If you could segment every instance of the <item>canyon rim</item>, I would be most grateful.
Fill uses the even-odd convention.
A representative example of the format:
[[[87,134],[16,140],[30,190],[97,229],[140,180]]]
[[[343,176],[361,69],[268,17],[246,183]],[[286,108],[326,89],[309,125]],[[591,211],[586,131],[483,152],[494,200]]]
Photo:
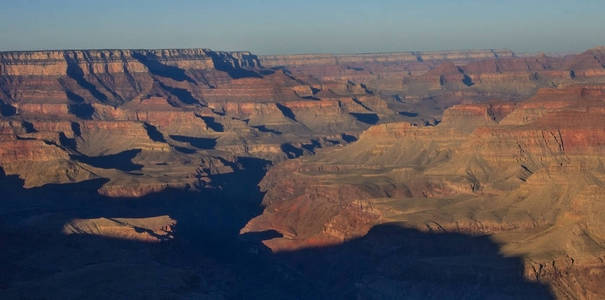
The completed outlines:
[[[0,11],[0,243],[0,299],[605,299],[605,45],[601,1],[403,1],[192,1],[39,1],[4,2]]]

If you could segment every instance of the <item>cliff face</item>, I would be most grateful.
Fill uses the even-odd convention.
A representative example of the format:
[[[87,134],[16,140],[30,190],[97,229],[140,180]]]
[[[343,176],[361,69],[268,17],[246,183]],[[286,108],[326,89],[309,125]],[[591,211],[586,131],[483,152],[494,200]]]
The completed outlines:
[[[372,124],[382,120],[401,120],[418,113],[399,114],[396,100],[372,90],[362,82],[347,79],[341,73],[337,82],[326,81],[316,84],[312,73],[299,77],[287,69],[267,69],[277,64],[266,57],[260,58],[248,52],[220,52],[204,49],[159,50],[85,50],[10,52],[0,53],[0,86],[3,118],[13,125],[5,126],[6,139],[32,151],[54,147],[66,155],[106,156],[137,149],[147,152],[177,153],[172,155],[223,150],[236,155],[252,155],[277,160],[313,152],[316,148],[346,142]],[[422,61],[450,60],[460,63],[481,59],[513,55],[505,51],[471,51],[467,52],[403,53],[338,56],[302,56],[305,66],[316,66],[318,57],[336,68],[349,68],[349,63],[364,63],[379,68],[382,64],[391,69],[403,68],[407,62],[416,63],[428,68],[432,65]],[[21,174],[28,186],[72,180],[54,176],[55,180],[27,179],[30,175],[7,166],[16,160],[5,154],[8,174]],[[299,57],[272,57],[276,62],[298,61]],[[62,124],[53,127],[42,124]],[[423,114],[416,119],[428,118]],[[48,157],[55,157],[50,150]]]
[[[330,54],[314,54],[261,56],[260,60],[263,65],[269,67],[273,67],[284,66],[288,67],[295,66],[320,65],[335,65],[358,64],[371,63],[400,64],[438,60],[456,61],[461,63],[479,59],[489,59],[509,57],[513,57],[514,53],[509,50],[471,50],[469,51],[446,51],[424,52],[420,51],[410,52],[384,53],[376,54],[353,54],[349,55],[343,54],[336,55]]]
[[[374,254],[381,246],[366,248],[366,242],[383,239],[379,224],[397,222],[413,240],[418,240],[430,254],[431,242],[419,236],[429,231],[469,235],[490,234],[507,256],[524,258],[525,279],[550,283],[560,295],[601,296],[600,287],[584,285],[589,272],[601,272],[601,219],[599,215],[603,179],[604,109],[605,52],[599,48],[566,57],[518,56],[507,50],[386,53],[382,54],[259,56],[246,52],[224,52],[201,49],[127,50],[73,50],[0,53],[0,183],[10,200],[0,201],[0,229],[16,236],[33,233],[32,244],[45,243],[39,250],[50,257],[61,251],[73,254],[72,242],[89,250],[92,244],[107,246],[102,239],[161,243],[157,248],[142,248],[137,255],[151,249],[149,261],[174,256],[170,247],[192,247],[193,260],[201,259],[195,247],[254,252],[265,251],[264,246],[247,241],[256,231],[275,230],[284,236],[263,242],[275,252],[286,250],[284,267],[293,262],[288,255],[309,263],[300,248],[314,246],[358,245]],[[382,287],[384,269],[376,270],[376,277],[350,283],[357,296]],[[497,259],[507,271],[490,285],[517,286],[515,267]],[[9,286],[18,294],[24,292],[15,282],[31,277],[20,267],[14,279],[0,277],[0,289]],[[276,273],[308,283],[312,275],[268,268],[264,278],[274,278]],[[76,275],[72,262],[62,262],[62,267],[38,272],[51,287],[58,268]],[[33,254],[23,257],[17,250],[0,257],[10,262],[17,255],[25,265],[40,266]],[[476,276],[454,266],[445,281]],[[419,267],[427,277],[420,290],[432,290],[432,267]],[[272,265],[282,254],[262,254],[258,265]],[[103,258],[110,262],[133,250],[128,247]],[[182,259],[173,286],[191,261]],[[87,266],[99,263],[83,259],[83,273],[92,272]],[[217,262],[220,282],[226,268]],[[18,238],[9,242],[23,251]],[[259,217],[261,196],[265,209]],[[249,278],[236,278],[254,286]],[[91,242],[81,236],[97,236]],[[56,238],[66,243],[53,246]],[[265,196],[256,189],[259,182]],[[163,267],[176,262],[163,261]]]
[[[395,95],[400,98],[414,100],[442,96],[459,98],[458,101],[491,97],[511,99],[530,96],[540,88],[555,85],[573,84],[579,82],[602,82],[604,69],[600,62],[603,58],[602,50],[596,48],[577,55],[571,55],[561,58],[549,57],[542,55],[518,57],[510,51],[499,50],[441,52],[415,52],[383,54],[337,55],[317,55],[261,56],[260,60],[265,66],[285,67],[295,76],[311,80],[316,79],[325,87],[335,88],[346,85],[350,81],[363,83],[367,88],[385,95]]]
[[[225,53],[202,49],[168,50],[84,50],[62,51],[10,52],[0,53],[0,74],[3,78],[2,89],[11,102],[44,101],[74,102],[95,101],[115,105],[126,102],[149,93],[153,93],[154,86],[159,85],[187,104],[193,104],[203,100],[199,99],[203,89],[209,89],[213,85],[203,77],[217,70],[224,71],[233,77],[255,74],[253,70],[259,67],[258,59],[252,54],[244,52]],[[179,96],[193,92],[193,97]],[[199,80],[203,86],[196,88]],[[215,80],[226,80],[226,78],[216,78]]]
[[[219,52],[206,49],[171,49],[149,50],[143,49],[139,50],[69,50],[18,52],[6,52],[0,53],[0,61],[2,65],[0,72],[1,76],[68,76],[68,66],[77,65],[85,75],[109,73],[139,73],[159,71],[161,66],[168,67],[177,67],[183,69],[211,70],[230,67],[235,70],[244,68],[249,69],[259,68],[260,64],[256,56],[248,52]]]
[[[284,145],[292,147],[297,156],[305,150],[300,146],[317,138],[317,145],[326,144],[325,139],[335,136],[334,143],[346,142],[339,135],[353,134],[368,127],[343,110],[332,111],[335,120],[318,117],[306,118],[303,110],[338,105],[338,101],[322,102],[313,97],[313,90],[309,85],[280,71],[263,68],[255,55],[247,52],[218,52],[204,49],[160,50],[84,50],[13,52],[0,53],[0,99],[2,103],[3,139],[9,145],[2,154],[3,167],[8,174],[20,174],[27,187],[82,180],[89,177],[67,176],[37,176],[33,171],[37,162],[64,164],[76,169],[85,162],[81,160],[74,163],[69,157],[105,157],[135,150],[142,152],[137,156],[157,155],[185,160],[218,151],[227,151],[218,156],[252,155],[279,160],[293,154],[283,151]],[[145,182],[157,180],[156,174],[144,179],[126,174],[121,175],[132,179],[130,188],[141,194],[170,186],[164,183],[150,184]],[[191,183],[195,181],[197,167],[181,167],[182,173],[171,180]],[[22,156],[30,152],[32,166],[25,168],[16,167],[23,159],[8,148],[23,149]],[[108,171],[93,170],[90,174],[113,177],[117,175],[102,175]],[[66,168],[56,165],[57,172],[64,173]],[[84,169],[92,170],[96,166],[82,165]],[[113,196],[121,195],[114,191]]]
[[[364,235],[376,224],[395,222],[423,231],[458,232],[476,235],[489,234],[502,245],[502,253],[524,257],[526,278],[550,283],[558,296],[597,297],[605,292],[585,279],[603,270],[602,219],[599,207],[605,194],[603,160],[605,149],[605,99],[603,86],[578,86],[569,88],[540,90],[536,96],[517,104],[501,103],[458,105],[446,110],[441,123],[434,127],[416,127],[406,123],[392,123],[373,126],[361,134],[359,141],[343,148],[326,151],[314,156],[285,162],[271,169],[260,185],[266,192],[263,202],[266,207],[264,213],[247,224],[243,232],[273,229],[282,233],[284,237],[265,241],[266,245],[276,251],[290,250],[319,245],[330,245]]]

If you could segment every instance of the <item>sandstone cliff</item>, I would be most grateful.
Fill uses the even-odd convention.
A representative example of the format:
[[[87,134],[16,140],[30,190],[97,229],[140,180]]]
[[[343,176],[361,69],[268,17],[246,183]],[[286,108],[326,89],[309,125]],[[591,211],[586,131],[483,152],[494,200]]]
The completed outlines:
[[[0,258],[11,270],[0,276],[0,289],[18,297],[40,298],[48,291],[75,281],[73,295],[85,296],[90,286],[102,286],[95,278],[106,280],[121,295],[130,295],[113,270],[127,274],[154,297],[175,298],[174,291],[197,292],[206,289],[226,297],[283,297],[291,291],[272,286],[292,286],[313,296],[339,295],[340,287],[361,298],[379,290],[385,298],[401,297],[400,290],[414,295],[496,295],[520,296],[542,295],[542,283],[549,284],[559,297],[599,297],[604,291],[588,277],[601,276],[602,242],[600,207],[603,190],[603,91],[605,51],[599,48],[561,58],[536,55],[519,57],[507,50],[422,52],[344,55],[257,56],[247,52],[223,52],[204,49],[123,50],[73,50],[0,53],[0,185],[6,200],[0,201],[0,243],[12,246]],[[343,283],[341,274],[357,273],[336,257],[344,250],[341,260],[359,258],[363,276]],[[137,276],[157,267],[170,276],[153,277]],[[199,263],[203,279],[191,275],[191,262]],[[420,246],[392,253],[411,240]],[[255,239],[273,232],[272,238],[262,238],[273,254]],[[443,253],[453,256],[454,263],[444,262]],[[312,279],[334,276],[318,284]],[[459,261],[474,261],[462,269]],[[237,258],[226,265],[225,255]],[[496,264],[500,274],[489,273]],[[515,259],[524,260],[518,271]],[[258,268],[247,270],[251,260]],[[458,284],[467,292],[457,294]],[[40,263],[49,256],[52,264]],[[450,239],[457,250],[448,249]],[[431,282],[440,279],[439,289]]]
[[[441,123],[434,127],[415,127],[408,123],[393,123],[374,126],[361,134],[359,141],[343,148],[326,151],[314,156],[285,162],[271,169],[260,185],[267,192],[263,200],[264,213],[248,223],[243,232],[273,229],[282,233],[283,237],[265,241],[266,245],[276,251],[292,250],[312,246],[337,244],[366,234],[371,227],[385,222],[398,222],[404,226],[430,232],[457,232],[475,235],[489,234],[502,245],[502,252],[507,255],[524,257],[526,279],[549,283],[558,297],[598,298],[604,291],[590,280],[602,272],[603,245],[601,203],[605,194],[603,160],[605,149],[605,105],[602,86],[575,86],[567,88],[540,90],[536,96],[517,104],[499,103],[454,106],[445,112]]]

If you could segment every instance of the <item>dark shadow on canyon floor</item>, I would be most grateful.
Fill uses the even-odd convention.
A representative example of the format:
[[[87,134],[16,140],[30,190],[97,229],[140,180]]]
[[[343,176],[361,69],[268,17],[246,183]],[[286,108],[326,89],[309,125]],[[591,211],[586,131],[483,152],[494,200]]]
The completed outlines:
[[[138,198],[113,199],[101,196],[95,191],[108,181],[101,179],[72,184],[54,184],[24,190],[22,180],[15,176],[6,176],[0,168],[0,188],[4,196],[0,204],[0,267],[0,298],[66,298],[169,299],[176,298],[279,299],[342,299],[457,298],[472,299],[495,298],[552,298],[546,286],[523,280],[521,261],[517,258],[505,258],[500,255],[498,246],[487,237],[474,237],[450,233],[431,234],[404,228],[396,224],[375,226],[366,236],[334,246],[278,253],[272,253],[262,244],[262,240],[282,236],[273,231],[240,235],[239,231],[249,220],[263,212],[260,203],[263,196],[256,185],[264,175],[268,161],[251,158],[241,158],[233,165],[235,172],[212,177],[214,188],[169,190]],[[74,219],[154,217],[167,214],[176,221],[173,240],[157,243],[147,243],[81,234],[62,234],[64,225]]]
[[[0,115],[5,116],[5,117],[12,116],[16,114],[16,108],[13,106],[9,104],[7,104],[2,101],[0,101]]]
[[[105,169],[116,169],[124,171],[130,171],[141,170],[143,166],[132,162],[132,159],[141,152],[141,149],[133,149],[129,150],[126,150],[119,153],[108,155],[97,156],[93,157],[84,155],[70,155],[70,158],[78,161],[83,162],[92,166]]]
[[[349,113],[358,121],[371,125],[372,125],[376,124],[379,120],[379,118],[377,114],[373,113]]]
[[[540,284],[525,281],[522,276],[523,270],[520,259],[515,257],[502,257],[499,253],[499,247],[485,235],[476,237],[455,233],[429,233],[403,227],[401,224],[381,224],[372,228],[366,236],[334,246],[302,250],[275,254],[280,259],[286,261],[307,278],[313,278],[313,289],[323,298],[372,299],[515,299],[523,298],[540,299],[553,298],[548,289]]]
[[[68,112],[76,116],[81,119],[87,120],[91,120],[93,115],[95,111],[93,106],[87,103],[77,103],[73,104],[69,104],[68,107]]]
[[[208,150],[210,149],[214,149],[217,143],[215,138],[207,138],[193,137],[178,135],[170,135],[170,138],[176,141],[180,142],[187,143],[192,146],[199,149],[204,149]]]

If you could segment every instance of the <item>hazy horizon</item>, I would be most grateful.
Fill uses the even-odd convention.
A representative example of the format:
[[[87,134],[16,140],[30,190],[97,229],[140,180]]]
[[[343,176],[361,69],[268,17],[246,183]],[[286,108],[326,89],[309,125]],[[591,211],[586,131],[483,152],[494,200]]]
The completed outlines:
[[[483,49],[509,49],[517,53],[567,53],[578,52],[605,44],[605,35],[601,34],[602,22],[599,14],[605,7],[603,1],[582,1],[573,3],[564,1],[535,1],[531,3],[515,0],[504,3],[496,1],[433,1],[429,3],[410,3],[390,0],[373,3],[358,1],[339,1],[322,2],[314,0],[303,3],[284,3],[280,1],[227,1],[215,2],[183,0],[168,2],[155,0],[136,3],[111,0],[103,2],[65,0],[59,3],[43,0],[27,0],[9,4],[0,12],[1,40],[0,51],[21,51],[67,49],[119,49],[204,48],[229,51],[250,51],[256,54],[357,53]]]

